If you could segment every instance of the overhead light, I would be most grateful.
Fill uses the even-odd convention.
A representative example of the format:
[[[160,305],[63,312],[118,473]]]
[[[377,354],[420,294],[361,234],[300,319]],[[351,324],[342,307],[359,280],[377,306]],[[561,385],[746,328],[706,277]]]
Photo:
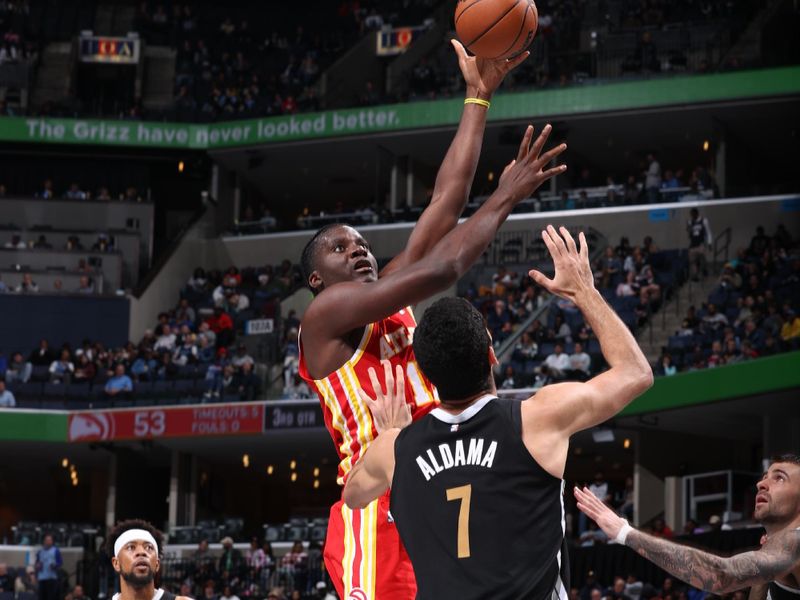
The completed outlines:
[[[297,479],[297,474],[296,472],[292,472],[290,478],[292,482],[295,482]]]
[[[492,171],[490,171],[487,177],[489,182],[492,182],[494,179],[494,172]]]
[[[274,469],[273,465],[268,465],[267,468],[267,473],[268,475],[272,475],[274,471]]]
[[[625,438],[623,442],[623,446],[625,449],[629,449],[631,446],[631,441],[629,438]]]
[[[296,467],[296,459],[295,461],[294,459],[290,461],[290,469],[294,470]]]
[[[181,173],[184,171],[185,167],[184,161],[179,161],[178,164],[178,172],[182,172]]]
[[[77,487],[79,482],[77,478],[74,478],[72,481],[72,483],[73,487]]]
[[[249,454],[244,454],[242,457],[242,461],[244,468],[248,468],[250,464],[250,461]]]
[[[314,489],[318,489],[320,484],[318,479],[315,479],[313,483],[313,485]]]
[[[319,476],[320,471],[319,467],[315,467],[313,471],[313,474],[315,478]]]
[[[708,151],[710,146],[710,144],[708,140],[705,140],[703,143],[703,149],[704,151]]]
[[[61,466],[64,468],[66,468],[69,466],[69,462],[67,458],[63,458],[61,462]]]

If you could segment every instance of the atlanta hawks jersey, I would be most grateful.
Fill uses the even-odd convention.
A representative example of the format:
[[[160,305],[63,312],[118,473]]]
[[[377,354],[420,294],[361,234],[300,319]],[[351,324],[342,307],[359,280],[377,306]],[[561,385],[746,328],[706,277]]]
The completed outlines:
[[[521,402],[486,395],[456,416],[438,408],[422,419],[402,430],[395,443],[395,465],[391,491],[390,509],[414,569],[418,590],[417,600],[437,600],[442,598],[516,600],[566,600],[569,579],[564,541],[563,481],[550,475],[534,460],[521,438]]]
[[[350,359],[335,371],[321,379],[313,379],[307,371],[302,341],[300,345],[299,374],[319,396],[326,426],[334,441],[340,459],[337,482],[343,486],[347,474],[367,447],[377,435],[368,406],[360,398],[357,391],[359,386],[374,398],[373,388],[368,373],[369,367],[373,367],[382,386],[386,389],[383,369],[379,361],[389,359],[393,368],[399,364],[404,368],[406,383],[406,400],[411,406],[414,421],[426,414],[439,403],[435,389],[423,374],[415,361],[412,344],[416,323],[411,308],[407,307],[384,319],[367,325],[358,347]]]

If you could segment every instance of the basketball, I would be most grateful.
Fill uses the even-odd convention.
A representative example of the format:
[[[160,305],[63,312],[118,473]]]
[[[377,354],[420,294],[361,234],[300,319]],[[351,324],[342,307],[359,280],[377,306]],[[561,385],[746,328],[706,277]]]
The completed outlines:
[[[511,58],[523,52],[532,42],[538,26],[538,13],[533,0],[459,0],[455,12],[455,26],[458,37],[467,50],[479,57],[488,59]]]

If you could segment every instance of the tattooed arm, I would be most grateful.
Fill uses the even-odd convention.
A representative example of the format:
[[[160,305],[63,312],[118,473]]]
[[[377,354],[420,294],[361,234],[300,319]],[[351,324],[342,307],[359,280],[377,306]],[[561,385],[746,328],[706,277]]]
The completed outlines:
[[[697,588],[716,594],[724,594],[752,586],[767,583],[788,572],[800,562],[800,531],[794,529],[774,534],[760,550],[746,552],[729,557],[723,557],[655,537],[634,529],[628,534],[625,543],[639,554],[675,576]]]
[[[768,591],[768,584],[760,584],[751,586],[748,598],[748,600],[766,600]]]
[[[646,534],[636,529],[630,529],[625,538],[625,544],[672,575],[699,589],[716,594],[724,594],[752,586],[767,583],[788,572],[800,564],[800,530],[792,529],[772,534],[760,550],[747,552],[729,557],[723,557]],[[612,541],[628,524],[586,489],[575,488],[574,492],[578,503],[578,508],[595,521]]]

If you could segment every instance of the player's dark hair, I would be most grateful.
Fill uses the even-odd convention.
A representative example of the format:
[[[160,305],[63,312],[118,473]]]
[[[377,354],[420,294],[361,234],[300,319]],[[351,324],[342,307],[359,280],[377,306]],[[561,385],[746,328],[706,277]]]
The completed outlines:
[[[491,371],[488,351],[491,341],[482,315],[466,299],[449,297],[438,300],[426,310],[414,333],[413,347],[417,362],[422,371],[437,388],[440,399],[445,402],[461,400],[490,389]]]
[[[774,455],[770,458],[770,464],[779,463],[792,463],[800,466],[800,455],[791,453],[786,453],[782,454],[778,454]]]
[[[144,520],[138,519],[129,519],[117,523],[110,531],[106,540],[106,551],[110,557],[114,556],[114,545],[116,541],[122,534],[131,529],[141,529],[150,533],[156,541],[157,547],[158,557],[161,558],[164,545],[164,538],[163,533],[156,528],[150,523]]]
[[[323,236],[329,231],[335,228],[347,226],[343,223],[338,222],[325,225],[315,232],[315,233],[307,243],[304,248],[301,255],[301,267],[306,284],[315,296],[320,290],[311,287],[308,281],[311,274],[315,269],[315,263],[318,246]]]

